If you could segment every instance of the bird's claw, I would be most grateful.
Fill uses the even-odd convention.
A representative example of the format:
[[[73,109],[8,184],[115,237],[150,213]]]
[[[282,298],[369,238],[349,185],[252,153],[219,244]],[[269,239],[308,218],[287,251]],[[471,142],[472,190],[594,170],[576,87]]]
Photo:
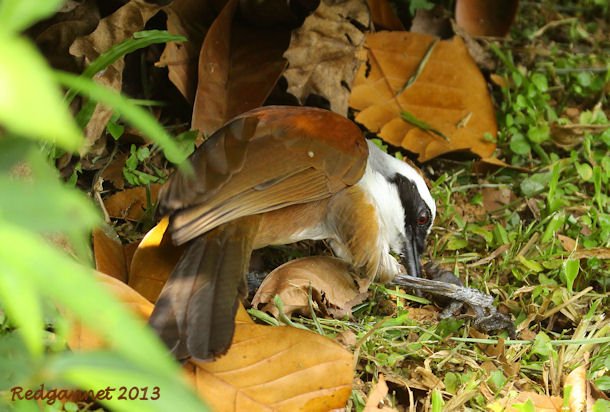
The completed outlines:
[[[475,315],[457,315],[461,317],[469,317],[473,319],[473,326],[479,330],[486,333],[498,330],[506,330],[513,339],[516,335],[515,328],[510,316],[499,312],[493,304],[494,298],[479,290],[463,286],[462,282],[450,272],[428,263],[425,268],[427,273],[432,275],[434,279],[425,279],[404,274],[397,275],[393,283],[401,286],[419,291],[426,292],[441,298],[446,305],[440,316],[442,319],[453,317],[466,306],[470,307]]]

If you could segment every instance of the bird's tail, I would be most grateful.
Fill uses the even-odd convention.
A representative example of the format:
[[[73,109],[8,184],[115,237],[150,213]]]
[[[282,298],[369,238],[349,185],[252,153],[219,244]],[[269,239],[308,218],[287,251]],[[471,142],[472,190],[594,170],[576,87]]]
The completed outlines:
[[[178,360],[185,360],[191,357],[199,359],[209,359],[225,353],[230,346],[234,331],[234,319],[240,296],[246,293],[245,274],[249,265],[254,239],[258,230],[260,220],[259,216],[250,216],[232,221],[190,241],[189,245],[181,257],[164,287],[157,301],[149,322]]]

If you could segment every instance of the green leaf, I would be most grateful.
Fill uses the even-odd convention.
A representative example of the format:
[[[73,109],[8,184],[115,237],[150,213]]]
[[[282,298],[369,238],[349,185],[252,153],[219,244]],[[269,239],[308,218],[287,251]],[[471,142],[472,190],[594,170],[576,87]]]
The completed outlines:
[[[486,243],[491,244],[493,241],[493,234],[491,231],[473,223],[469,223],[466,227],[466,230],[469,232],[480,236],[484,239]]]
[[[495,393],[499,392],[504,386],[507,382],[507,378],[506,378],[501,370],[493,370],[489,375],[489,379],[488,377],[487,382]]]
[[[596,400],[593,406],[593,412],[606,412],[610,410],[610,401],[603,399],[600,399]]]
[[[444,403],[441,392],[437,389],[434,389],[432,393],[431,400],[431,411],[434,412],[442,412],[443,410]]]
[[[575,165],[577,171],[579,175],[582,180],[588,182],[592,180],[593,174],[593,170],[589,164],[587,163],[582,163],[576,162]]]
[[[108,352],[92,352],[88,353],[65,353],[51,362],[46,371],[56,378],[96,392],[101,391],[99,399],[103,404],[110,406],[112,410],[131,412],[161,412],[170,410],[187,411],[207,411],[208,409],[202,402],[177,374],[168,375],[160,371],[155,371]]]
[[[99,333],[114,348],[126,358],[136,363],[164,373],[175,374],[177,369],[167,350],[148,328],[121,304],[116,301],[92,275],[92,271],[78,264],[37,236],[17,226],[3,221],[0,225],[0,261],[5,269],[16,275],[26,278],[37,287],[37,293],[49,298],[71,312],[93,330]]]
[[[43,345],[44,325],[40,300],[35,291],[35,289],[27,277],[23,277],[19,271],[4,265],[4,262],[0,261],[0,300],[9,318],[14,324],[18,325],[18,332],[22,335],[25,345],[33,357],[40,357],[43,353]]]
[[[52,71],[31,43],[18,37],[0,35],[0,117],[0,125],[4,127],[9,131],[29,138],[43,140],[53,143],[69,151],[74,151],[81,145],[83,138],[65,104],[62,99],[60,91],[53,80]]]
[[[594,380],[594,383],[597,388],[602,391],[609,391],[610,389],[610,376],[602,376]],[[610,406],[610,403],[607,405]]]
[[[493,230],[493,234],[495,241],[496,245],[502,245],[510,243],[506,229],[501,225],[497,223]]]
[[[174,141],[172,138],[151,114],[131,102],[126,98],[118,93],[105,87],[101,86],[89,79],[84,78],[65,72],[56,71],[55,75],[56,79],[63,85],[72,89],[81,94],[86,96],[90,99],[109,106],[125,120],[161,147],[167,159],[172,162],[177,164],[181,164],[182,168],[188,169],[188,163],[183,163],[187,156]]]
[[[553,166],[551,173],[551,178],[549,182],[549,190],[547,196],[547,203],[549,211],[553,212],[557,210],[562,206],[563,202],[561,194],[562,194],[558,189],[559,180],[561,175],[561,170],[560,163],[556,162]]]
[[[0,175],[0,193],[10,193],[10,196],[0,196],[0,214],[5,220],[37,232],[45,233],[50,232],[67,232],[72,233],[77,230],[86,230],[91,228],[100,221],[98,213],[92,206],[91,202],[85,195],[78,191],[61,185],[59,181],[49,179],[39,182],[29,182]]]
[[[115,115],[108,123],[106,127],[107,132],[112,136],[114,140],[117,140],[124,134],[125,128],[124,126],[118,123],[119,118],[120,117]]]
[[[534,340],[533,344],[531,348],[531,354],[537,354],[545,358],[549,357],[553,351],[551,340],[549,336],[543,332],[539,332],[536,336]]]
[[[550,137],[550,127],[546,124],[542,124],[531,128],[528,130],[527,135],[528,138],[531,142],[539,144],[549,139]]]
[[[512,405],[512,409],[513,408],[520,412],[536,412],[536,408],[531,399],[528,399],[526,402],[519,404],[516,403]]]
[[[518,261],[529,270],[533,272],[538,273],[544,270],[543,266],[539,263],[535,261],[531,260],[528,259],[521,255],[517,256]]]
[[[135,51],[149,46],[153,44],[165,43],[173,41],[187,41],[186,37],[178,35],[173,35],[166,31],[158,30],[148,30],[134,33],[132,38],[127,39],[120,43],[114,45],[109,49],[97,57],[83,72],[81,77],[91,78],[97,73],[103,70],[124,56]],[[66,95],[67,100],[71,101],[77,92],[71,88]]]
[[[448,241],[446,246],[447,250],[458,250],[468,246],[468,242],[467,240],[460,237],[454,236],[452,236]]]
[[[411,15],[411,16],[415,16],[415,14],[418,9],[430,10],[434,7],[435,3],[429,0],[411,0],[409,3],[409,11]]]
[[[459,386],[461,382],[460,381],[459,377],[456,373],[452,372],[448,372],[445,374],[444,381],[446,391],[452,394],[456,394]]]
[[[483,196],[482,192],[477,192],[479,193],[475,193],[470,200],[470,204],[479,206],[483,206]]]
[[[521,182],[520,187],[522,192],[526,197],[530,197],[535,195],[544,190],[548,185],[551,179],[551,173],[539,173],[531,176],[525,179]]]
[[[56,12],[60,7],[64,0],[2,0],[0,3],[0,31],[5,32],[11,32],[16,33],[30,26],[37,21],[50,16]],[[3,64],[7,62],[3,61]]]
[[[529,143],[525,137],[521,134],[515,134],[511,137],[509,146],[512,151],[516,154],[521,155],[526,155],[531,152],[531,147]]]
[[[531,78],[532,83],[533,83],[540,92],[546,92],[548,89],[548,82],[546,76],[540,73],[534,73]]]
[[[563,273],[565,277],[567,289],[571,294],[573,290],[573,285],[575,280],[578,275],[580,267],[580,261],[577,259],[567,259],[564,264]]]
[[[548,223],[544,232],[541,238],[540,243],[545,243],[550,241],[555,235],[558,231],[562,229],[565,223],[566,217],[563,212],[556,212],[553,216]]]

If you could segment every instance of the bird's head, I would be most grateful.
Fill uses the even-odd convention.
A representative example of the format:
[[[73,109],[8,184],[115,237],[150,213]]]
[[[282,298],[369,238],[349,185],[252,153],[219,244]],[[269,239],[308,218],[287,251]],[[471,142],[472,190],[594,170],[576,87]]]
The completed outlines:
[[[410,276],[421,276],[421,266],[420,259],[425,247],[425,241],[436,215],[436,207],[431,194],[423,178],[414,167],[385,153],[373,143],[369,141],[369,155],[367,169],[364,179],[371,180],[365,183],[371,191],[376,203],[385,239],[391,251],[399,255],[402,263]]]

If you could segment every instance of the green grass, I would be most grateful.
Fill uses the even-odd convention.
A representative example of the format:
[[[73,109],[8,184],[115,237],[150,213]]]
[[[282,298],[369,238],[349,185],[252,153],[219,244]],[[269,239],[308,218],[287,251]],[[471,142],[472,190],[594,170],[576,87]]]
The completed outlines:
[[[351,409],[361,411],[371,384],[383,372],[397,404],[404,404],[409,395],[439,411],[441,400],[446,408],[484,410],[488,403],[513,391],[533,391],[562,396],[560,377],[582,363],[583,356],[590,356],[588,376],[601,390],[610,391],[610,325],[606,318],[610,295],[610,260],[594,257],[579,258],[573,250],[565,250],[558,236],[568,236],[582,249],[610,248],[610,129],[608,104],[610,40],[599,33],[607,33],[608,26],[600,17],[609,15],[605,3],[589,1],[576,3],[560,2],[524,3],[510,38],[489,45],[498,64],[494,74],[504,79],[505,87],[493,86],[499,126],[498,155],[516,168],[498,169],[484,175],[474,174],[472,161],[433,161],[430,169],[443,171],[432,184],[439,211],[428,245],[428,258],[455,272],[466,284],[494,295],[499,309],[512,314],[519,332],[519,341],[507,341],[502,352],[494,353],[483,342],[496,342],[507,335],[493,336],[491,341],[478,340],[466,320],[417,320],[412,316],[421,306],[382,286],[373,290],[371,300],[357,308],[351,321],[318,319],[326,334],[333,335],[349,329],[357,336],[358,365]],[[483,191],[510,190],[511,200],[504,206],[490,212],[483,207]],[[424,367],[445,386],[441,391],[428,387],[413,373],[417,366]],[[497,256],[481,264],[476,263],[492,255]],[[303,323],[315,329],[310,320],[302,319]],[[560,19],[560,25],[547,24]]]

